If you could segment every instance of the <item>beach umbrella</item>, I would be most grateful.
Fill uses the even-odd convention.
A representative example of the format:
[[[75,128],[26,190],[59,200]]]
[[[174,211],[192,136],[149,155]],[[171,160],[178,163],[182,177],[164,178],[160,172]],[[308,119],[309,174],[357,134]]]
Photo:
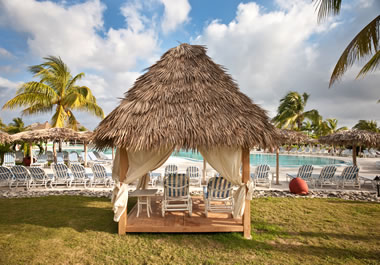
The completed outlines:
[[[353,164],[357,166],[356,151],[356,147],[359,146],[378,147],[380,146],[380,133],[373,132],[362,130],[353,129],[351,130],[340,131],[326,136],[319,137],[319,142],[326,144],[335,145],[352,145],[353,150],[352,154],[353,158]]]
[[[53,140],[53,141],[57,140],[61,141],[74,140],[79,140],[85,137],[85,135],[71,129],[67,128],[51,128],[47,129],[44,129],[25,131],[12,135],[11,138],[13,142],[22,141],[30,143],[30,147],[31,161],[33,161],[32,146],[32,142],[46,141]],[[56,160],[56,154],[55,145],[53,145],[53,152]]]
[[[289,144],[294,144],[307,143],[312,141],[312,139],[305,134],[301,132],[292,130],[282,129],[277,129],[277,131],[279,135],[280,140],[279,141],[280,145]],[[276,185],[279,185],[279,145],[276,149]]]

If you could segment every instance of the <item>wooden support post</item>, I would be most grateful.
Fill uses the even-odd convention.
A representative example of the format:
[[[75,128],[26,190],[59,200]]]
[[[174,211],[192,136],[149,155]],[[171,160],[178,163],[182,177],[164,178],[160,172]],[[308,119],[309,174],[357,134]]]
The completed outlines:
[[[279,147],[277,147],[276,150],[276,185],[279,185]]]
[[[203,159],[203,166],[202,177],[202,181],[205,185],[206,183],[206,173],[207,163],[204,157]]]
[[[48,141],[46,141],[45,144],[45,155],[47,153],[48,143]]]
[[[31,141],[29,144],[30,161],[30,165],[34,164],[33,163],[33,144]]]
[[[88,142],[84,141],[84,167],[87,167],[87,143]]]
[[[123,183],[124,179],[125,181],[126,174],[128,170],[129,165],[128,161],[128,157],[127,152],[125,148],[120,148],[120,160],[119,164],[120,170],[120,183]],[[127,208],[124,213],[121,216],[118,225],[118,233],[119,235],[123,235],[126,233],[127,221]],[[124,185],[126,184],[122,184],[120,185]]]
[[[246,148],[242,150],[242,179],[243,183],[247,183],[249,181],[250,175],[250,149]],[[245,199],[245,206],[243,218],[243,230],[244,238],[249,239],[251,239],[251,234],[250,205],[250,200]]]
[[[352,149],[353,162],[353,165],[357,166],[356,151],[357,144],[354,142],[352,147],[353,151]]]
[[[114,147],[112,147],[112,160],[114,160]]]

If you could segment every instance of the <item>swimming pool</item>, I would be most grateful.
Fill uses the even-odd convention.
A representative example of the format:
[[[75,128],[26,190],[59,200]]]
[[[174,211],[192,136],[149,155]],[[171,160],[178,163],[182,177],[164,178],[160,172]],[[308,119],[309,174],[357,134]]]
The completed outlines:
[[[334,165],[338,166],[348,164],[345,161],[338,159],[322,157],[306,156],[291,155],[287,155],[281,154],[279,158],[280,167],[298,167],[302,165],[310,164],[316,166]],[[255,166],[262,164],[267,164],[272,167],[276,166],[276,154],[250,154],[250,165]],[[172,156],[181,157],[186,158],[192,160],[196,160],[198,161],[203,159],[200,153],[197,152],[185,151],[182,150],[178,152],[173,152]]]

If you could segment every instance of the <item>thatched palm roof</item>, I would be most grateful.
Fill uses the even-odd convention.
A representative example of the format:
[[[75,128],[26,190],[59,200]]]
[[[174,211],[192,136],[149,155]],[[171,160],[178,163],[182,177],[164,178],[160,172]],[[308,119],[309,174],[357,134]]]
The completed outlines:
[[[12,141],[23,141],[32,142],[36,141],[57,140],[82,140],[81,138],[83,137],[80,133],[68,128],[52,128],[48,129],[43,129],[39,130],[27,131],[22,132],[12,135]]]
[[[283,129],[279,129],[278,132],[280,136],[280,140],[281,144],[292,144],[307,143],[311,141],[311,138],[310,138],[305,134],[301,132],[292,130]]]
[[[362,130],[357,130],[353,129],[355,130],[348,130],[336,132],[336,133],[325,136],[320,137],[319,140],[322,143],[328,144],[343,145],[351,145],[354,143],[357,145],[375,146],[380,146],[380,133],[371,132]]]
[[[0,143],[7,143],[11,142],[11,137],[8,133],[1,131],[0,132]]]
[[[151,149],[161,146],[175,146],[176,148],[195,149],[199,146],[231,146],[252,147],[258,145],[264,147],[275,147],[278,136],[265,111],[253,103],[250,98],[241,92],[235,82],[222,66],[215,64],[206,54],[206,47],[197,45],[181,44],[165,53],[158,62],[150,67],[147,72],[138,78],[132,88],[126,92],[119,106],[110,113],[99,125],[95,131],[93,141],[99,149],[114,146],[127,148],[132,150]]]

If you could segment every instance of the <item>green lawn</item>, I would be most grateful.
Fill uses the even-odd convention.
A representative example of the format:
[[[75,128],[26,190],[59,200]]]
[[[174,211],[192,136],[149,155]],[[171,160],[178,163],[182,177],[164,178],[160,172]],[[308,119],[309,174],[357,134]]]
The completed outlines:
[[[252,200],[252,240],[246,240],[238,233],[202,234],[129,234],[125,236],[117,236],[117,225],[112,220],[111,204],[108,199],[69,196],[16,199],[0,199],[0,264],[154,264],[319,264],[323,263],[338,264],[380,264],[380,204],[329,199],[281,198],[267,198]]]

